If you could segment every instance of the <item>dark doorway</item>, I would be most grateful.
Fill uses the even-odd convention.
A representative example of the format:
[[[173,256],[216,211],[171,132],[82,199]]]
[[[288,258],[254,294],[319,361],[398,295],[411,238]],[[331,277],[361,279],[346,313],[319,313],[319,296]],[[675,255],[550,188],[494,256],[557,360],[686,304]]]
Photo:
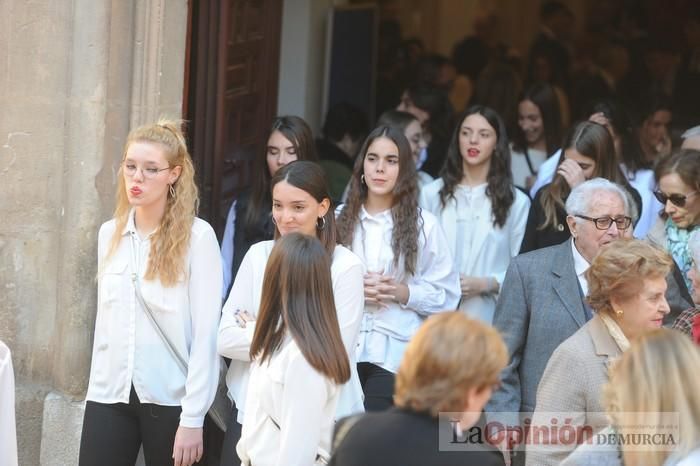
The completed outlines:
[[[249,184],[253,158],[263,153],[270,124],[276,112],[282,12],[282,0],[190,0],[184,115],[189,122],[188,141],[197,170],[201,202],[199,216],[210,222],[221,239],[228,209],[240,190]]]

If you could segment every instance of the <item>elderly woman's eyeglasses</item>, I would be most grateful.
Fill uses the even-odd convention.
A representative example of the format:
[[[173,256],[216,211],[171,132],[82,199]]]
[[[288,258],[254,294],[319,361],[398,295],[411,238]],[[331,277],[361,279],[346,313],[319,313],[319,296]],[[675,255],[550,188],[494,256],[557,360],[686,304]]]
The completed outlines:
[[[669,200],[674,205],[681,208],[685,206],[687,198],[697,193],[697,191],[689,193],[685,195],[679,194],[666,194],[659,190],[658,190],[653,192],[653,193],[656,198],[660,203],[665,205]]]
[[[158,173],[162,171],[168,170],[173,167],[160,168],[154,167],[137,167],[136,164],[124,162],[123,165],[123,170],[125,174],[129,177],[133,177],[137,172],[140,169],[143,177],[146,179],[152,179],[156,177]]]
[[[630,227],[632,221],[631,217],[623,216],[614,217],[607,216],[596,218],[575,214],[574,216],[587,220],[594,222],[597,229],[602,230],[608,230],[614,222],[616,225],[617,229],[623,231]]]

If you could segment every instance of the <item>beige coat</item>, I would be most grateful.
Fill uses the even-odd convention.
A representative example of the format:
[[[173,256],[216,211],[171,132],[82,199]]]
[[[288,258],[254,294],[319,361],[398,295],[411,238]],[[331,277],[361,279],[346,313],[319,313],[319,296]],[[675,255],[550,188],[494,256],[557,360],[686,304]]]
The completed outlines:
[[[561,344],[554,352],[548,363],[538,388],[536,406],[532,422],[532,426],[549,425],[552,416],[545,413],[562,413],[557,416],[559,428],[565,425],[565,420],[571,419],[569,424],[574,427],[591,425],[595,431],[608,424],[601,399],[602,387],[608,380],[608,367],[613,360],[621,355],[621,350],[610,335],[602,320],[596,315],[584,326]],[[548,449],[542,445],[534,446],[528,442],[526,454],[526,465],[559,465],[577,445],[559,445],[554,449]]]

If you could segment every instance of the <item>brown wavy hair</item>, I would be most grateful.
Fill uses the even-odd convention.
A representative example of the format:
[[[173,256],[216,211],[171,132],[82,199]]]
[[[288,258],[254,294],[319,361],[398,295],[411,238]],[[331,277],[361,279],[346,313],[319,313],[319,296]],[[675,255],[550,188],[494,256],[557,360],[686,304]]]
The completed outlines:
[[[450,198],[454,199],[454,191],[464,176],[463,160],[459,147],[459,136],[462,124],[467,117],[474,114],[481,115],[496,132],[497,142],[490,160],[487,182],[486,194],[492,203],[493,225],[501,227],[505,225],[510,208],[514,202],[515,198],[511,168],[511,154],[505,127],[503,121],[497,113],[488,107],[475,105],[468,108],[463,114],[452,135],[445,164],[440,174],[443,181],[443,186],[439,192],[442,208],[444,208]]]
[[[349,359],[342,341],[334,298],[331,275],[331,258],[317,238],[299,233],[290,233],[276,241],[266,266],[263,282],[262,297],[250,350],[251,360],[258,359],[260,363],[270,359],[280,348],[288,331],[309,365],[339,385],[350,379]]]
[[[398,178],[393,190],[393,205],[391,209],[393,224],[391,245],[394,257],[394,266],[398,267],[402,257],[404,271],[409,275],[415,275],[418,253],[419,233],[423,228],[418,201],[418,194],[417,173],[410,146],[406,138],[399,129],[388,126],[379,126],[369,134],[360,151],[361,157],[357,157],[350,183],[350,188],[347,201],[337,219],[338,238],[340,243],[352,249],[352,245],[356,226],[359,221],[359,213],[368,196],[368,187],[362,180],[364,173],[364,162],[369,147],[376,139],[387,138],[397,146],[399,158],[399,171]]]
[[[595,163],[594,173],[591,178],[601,177],[618,184],[624,188],[629,187],[629,183],[620,169],[614,146],[614,142],[608,130],[600,124],[590,121],[582,121],[571,128],[564,141],[558,165],[565,161],[565,151],[572,148],[583,155],[592,159]],[[540,201],[545,218],[542,224],[538,226],[538,230],[544,230],[549,228],[558,229],[557,208],[565,209],[565,202],[571,191],[571,187],[563,176],[556,173],[552,182],[543,189]]]
[[[173,286],[186,275],[185,258],[190,245],[191,230],[199,204],[198,191],[194,178],[194,167],[181,129],[182,121],[161,119],[156,123],[143,126],[133,130],[128,135],[117,177],[116,207],[114,213],[116,228],[111,240],[107,259],[115,252],[122,238],[122,233],[127,223],[131,206],[128,200],[123,171],[123,163],[130,145],[135,142],[148,143],[161,147],[170,168],[181,166],[180,176],[172,185],[175,195],[168,194],[164,215],[159,227],[152,237],[147,269],[144,276],[146,280],[159,279],[165,287]]]

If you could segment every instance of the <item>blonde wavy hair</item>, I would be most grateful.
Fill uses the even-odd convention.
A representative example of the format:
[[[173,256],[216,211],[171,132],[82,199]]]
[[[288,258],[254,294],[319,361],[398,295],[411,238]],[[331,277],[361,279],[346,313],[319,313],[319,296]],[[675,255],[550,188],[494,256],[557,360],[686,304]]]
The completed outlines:
[[[178,280],[185,276],[185,258],[189,247],[192,225],[198,209],[199,202],[198,191],[194,178],[194,167],[181,129],[183,121],[161,119],[156,123],[142,126],[131,131],[128,135],[118,173],[115,212],[116,228],[111,240],[107,259],[115,252],[122,238],[122,232],[127,223],[131,206],[128,200],[123,170],[123,163],[130,145],[135,142],[155,144],[161,147],[170,168],[181,166],[180,176],[172,185],[174,195],[168,193],[165,211],[159,227],[152,237],[148,265],[144,278],[148,280],[159,279],[164,286],[174,286]]]
[[[587,300],[590,306],[597,312],[603,312],[613,315],[611,297],[626,299],[639,294],[645,286],[644,279],[664,277],[671,271],[673,260],[666,251],[645,241],[637,239],[621,239],[604,246],[592,262],[585,274],[588,284],[588,293]]]
[[[635,426],[656,426],[669,424],[662,413],[677,413],[679,417],[679,432],[674,434],[677,447],[672,452],[655,449],[623,449],[624,465],[662,466],[670,455],[677,455],[681,458],[700,446],[700,376],[700,351],[687,336],[674,330],[662,328],[650,332],[633,341],[630,348],[610,370],[610,378],[603,390],[603,401],[614,425],[620,434],[635,434]]]
[[[507,349],[498,331],[488,325],[465,316],[461,311],[441,313],[428,318],[408,344],[396,377],[395,402],[397,406],[420,412],[428,412],[435,416],[441,412],[462,412],[466,406],[467,394],[471,389],[481,390],[499,382],[500,373],[508,361]]]

